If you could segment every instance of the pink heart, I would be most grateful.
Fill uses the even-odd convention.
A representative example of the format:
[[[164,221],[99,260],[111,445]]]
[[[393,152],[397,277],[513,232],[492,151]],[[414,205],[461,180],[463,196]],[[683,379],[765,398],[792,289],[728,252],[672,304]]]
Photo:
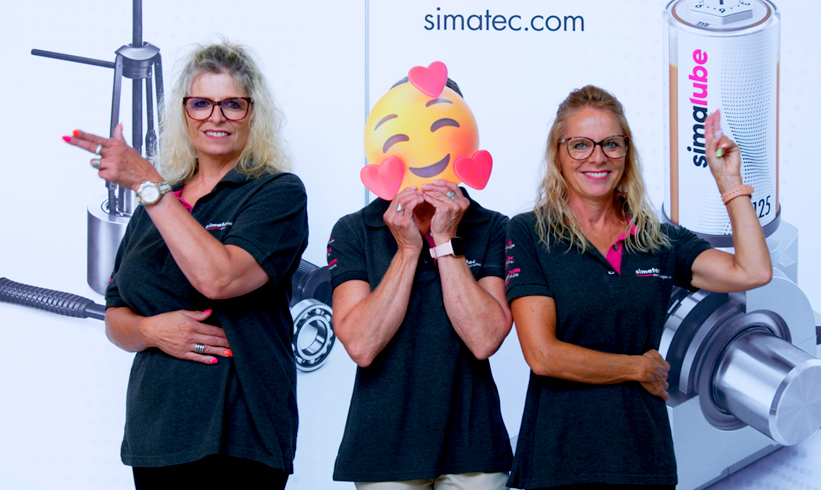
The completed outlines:
[[[417,66],[410,69],[408,76],[409,81],[419,90],[423,93],[431,97],[437,97],[442,93],[447,81],[447,68],[443,62],[435,61],[427,67]]]
[[[492,158],[489,152],[484,150],[480,150],[474,153],[472,157],[462,157],[455,160],[454,165],[454,171],[457,177],[467,185],[475,189],[480,190],[484,189],[488,182],[492,168]]]
[[[380,165],[369,164],[361,169],[360,176],[362,181],[367,188],[381,198],[387,200],[392,200],[400,189],[401,184],[404,178],[405,168],[404,162],[399,157],[393,156],[382,161]]]

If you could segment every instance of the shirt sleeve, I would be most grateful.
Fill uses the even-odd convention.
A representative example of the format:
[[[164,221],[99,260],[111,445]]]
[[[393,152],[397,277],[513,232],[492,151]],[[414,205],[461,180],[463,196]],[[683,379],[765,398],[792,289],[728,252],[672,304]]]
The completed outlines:
[[[703,252],[711,248],[710,244],[706,241],[700,238],[694,233],[683,227],[670,227],[667,234],[673,243],[675,253],[676,263],[674,282],[675,285],[689,290],[697,290],[691,285],[692,275],[692,266],[697,257]]]
[[[519,215],[510,220],[507,230],[507,240],[505,248],[505,256],[506,272],[505,285],[508,301],[525,296],[543,296],[554,297],[548,285],[546,276],[539,259],[539,243],[536,239],[533,219],[527,219],[529,215]]]
[[[298,262],[307,243],[308,231],[306,203],[307,198],[303,184],[298,177],[292,174],[281,174],[274,177],[256,190],[236,217],[229,232],[223,241],[225,245],[235,245],[245,250],[252,255],[268,275],[272,282],[278,283],[296,261]]]
[[[477,279],[485,277],[494,277],[505,278],[505,245],[507,226],[509,219],[505,216],[500,214],[492,220],[490,234],[487,249],[482,268],[479,272]]]
[[[350,225],[356,215],[350,215],[341,219],[335,224],[328,242],[327,253],[327,260],[333,288],[349,280],[359,280],[368,281],[367,266],[362,245],[364,237],[357,238],[356,234],[352,231]]]

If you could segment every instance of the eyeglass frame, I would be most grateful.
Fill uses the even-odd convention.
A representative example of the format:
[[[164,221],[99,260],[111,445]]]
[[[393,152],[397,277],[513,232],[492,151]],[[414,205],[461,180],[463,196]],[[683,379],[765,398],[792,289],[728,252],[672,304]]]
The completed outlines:
[[[183,97],[182,101],[186,115],[193,120],[200,121],[206,121],[212,116],[215,107],[219,106],[221,114],[226,120],[233,121],[241,121],[248,117],[251,105],[255,102],[251,97],[231,97],[218,101],[203,97],[193,96]],[[202,119],[198,119],[190,115],[186,102],[191,99],[200,99],[209,101],[211,104],[211,111],[208,116]],[[245,100],[248,104],[245,114],[242,118],[236,119],[229,118],[224,111],[222,105],[225,101],[232,100],[238,100],[236,99]]]
[[[571,155],[569,146],[565,145],[569,157],[576,161],[582,161],[591,157],[595,151],[596,146],[600,147],[604,155],[609,158],[624,158],[629,150],[629,142],[630,138],[628,136],[622,134],[612,135],[605,138],[598,142],[596,142],[591,138],[583,136],[576,136],[565,138],[557,142],[560,145],[566,143],[572,139],[581,138],[585,139],[594,143],[590,154],[583,158],[576,158]],[[602,144],[604,142],[615,137],[619,137],[624,138],[625,144],[625,154],[619,157],[613,157],[607,154]]]

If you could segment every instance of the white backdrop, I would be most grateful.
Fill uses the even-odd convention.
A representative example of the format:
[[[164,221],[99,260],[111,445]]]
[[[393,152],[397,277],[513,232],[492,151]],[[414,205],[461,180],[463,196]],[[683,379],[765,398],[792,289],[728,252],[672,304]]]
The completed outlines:
[[[532,207],[546,132],[558,104],[572,89],[592,82],[613,91],[624,104],[645,164],[645,176],[653,203],[660,207],[664,192],[662,11],[665,1],[578,1],[488,0],[482,4],[455,0],[270,2],[237,0],[227,4],[211,0],[164,2],[144,0],[144,39],[161,49],[167,92],[174,79],[174,61],[191,43],[213,41],[220,35],[254,47],[288,119],[286,130],[295,165],[308,190],[311,239],[304,259],[322,266],[328,232],[337,218],[364,205],[366,195],[357,175],[363,163],[362,130],[368,110],[411,66],[444,60],[479,122],[480,147],[492,153],[496,167],[486,190],[470,192],[481,204],[511,215]],[[6,68],[0,87],[6,103],[1,136],[6,155],[0,187],[0,277],[102,300],[86,283],[86,206],[101,201],[104,187],[88,164],[89,155],[65,144],[60,137],[75,128],[107,134],[113,70],[31,56],[33,48],[113,61],[115,49],[131,41],[131,3],[127,0],[79,0],[73,3],[42,0],[0,6],[5,25],[0,37]],[[132,356],[107,342],[100,321],[68,318],[0,302],[0,333],[5,341],[5,368],[0,375],[0,488],[50,489],[54,488],[131,489],[130,470],[119,462],[126,382]],[[786,0],[777,3],[782,13],[780,137],[782,218],[799,228],[799,285],[817,311],[821,311],[821,256],[816,252],[821,236],[814,199],[819,103],[816,93],[821,36],[812,22],[821,15],[818,3]],[[323,369],[299,376],[300,431],[295,471],[288,489],[353,488],[330,480],[346,414],[355,367],[338,344]],[[782,450],[720,485],[727,489],[755,485],[821,487],[821,477],[802,471],[821,459],[821,440],[817,434],[804,445]],[[442,14],[483,15],[584,16],[585,31],[429,31],[424,16]],[[510,434],[517,434],[528,372],[513,333],[492,360]],[[130,119],[130,83],[124,83],[121,121]]]

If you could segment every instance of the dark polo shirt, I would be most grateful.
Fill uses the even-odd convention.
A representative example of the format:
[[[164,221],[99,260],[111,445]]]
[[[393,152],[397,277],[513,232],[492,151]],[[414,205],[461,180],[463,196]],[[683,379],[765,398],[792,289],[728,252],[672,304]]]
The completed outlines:
[[[584,254],[576,248],[568,250],[567,242],[554,243],[549,252],[539,241],[534,212],[514,216],[508,227],[506,292],[510,301],[523,296],[547,296],[555,299],[557,314],[556,336],[559,340],[602,352],[637,355],[659,347],[667,309],[673,286],[690,288],[692,264],[698,255],[709,248],[708,244],[686,229],[663,225],[662,231],[671,239],[672,247],[655,253],[636,253],[624,248],[620,275],[592,245]],[[675,455],[665,402],[635,382],[610,385],[592,385],[539,376],[531,373],[519,438],[509,486],[516,488],[532,488],[589,483],[673,485],[677,482]]]
[[[240,247],[252,255],[271,278],[269,282],[251,293],[228,300],[210,300],[198,292],[186,279],[146,211],[140,206],[132,217],[118,251],[113,276],[106,293],[106,307],[128,307],[144,317],[177,310],[214,310],[207,322],[224,328],[234,358],[219,358],[218,364],[208,365],[174,358],[153,347],[136,353],[128,385],[125,433],[121,452],[123,463],[133,466],[166,466],[194,461],[215,453],[254,460],[291,473],[297,430],[296,374],[291,345],[293,327],[289,307],[291,280],[307,242],[306,196],[302,183],[295,175],[282,173],[250,180],[233,170],[194,205],[191,215],[220,242]]]
[[[391,481],[435,478],[443,474],[478,472],[506,472],[510,469],[511,455],[508,435],[501,416],[499,397],[487,360],[477,360],[455,332],[445,311],[438,269],[430,255],[427,241],[423,240],[423,249],[420,255],[406,317],[393,339],[367,368],[358,368],[346,426],[335,466],[334,479],[344,481]],[[333,287],[353,279],[367,281],[372,290],[378,286],[397,250],[397,244],[382,217],[390,202],[378,198],[364,209],[338,220],[329,241],[328,258]],[[468,264],[476,280],[489,276],[504,277],[504,236],[507,219],[504,215],[482,208],[473,200],[460,223],[456,234],[464,239]]]

